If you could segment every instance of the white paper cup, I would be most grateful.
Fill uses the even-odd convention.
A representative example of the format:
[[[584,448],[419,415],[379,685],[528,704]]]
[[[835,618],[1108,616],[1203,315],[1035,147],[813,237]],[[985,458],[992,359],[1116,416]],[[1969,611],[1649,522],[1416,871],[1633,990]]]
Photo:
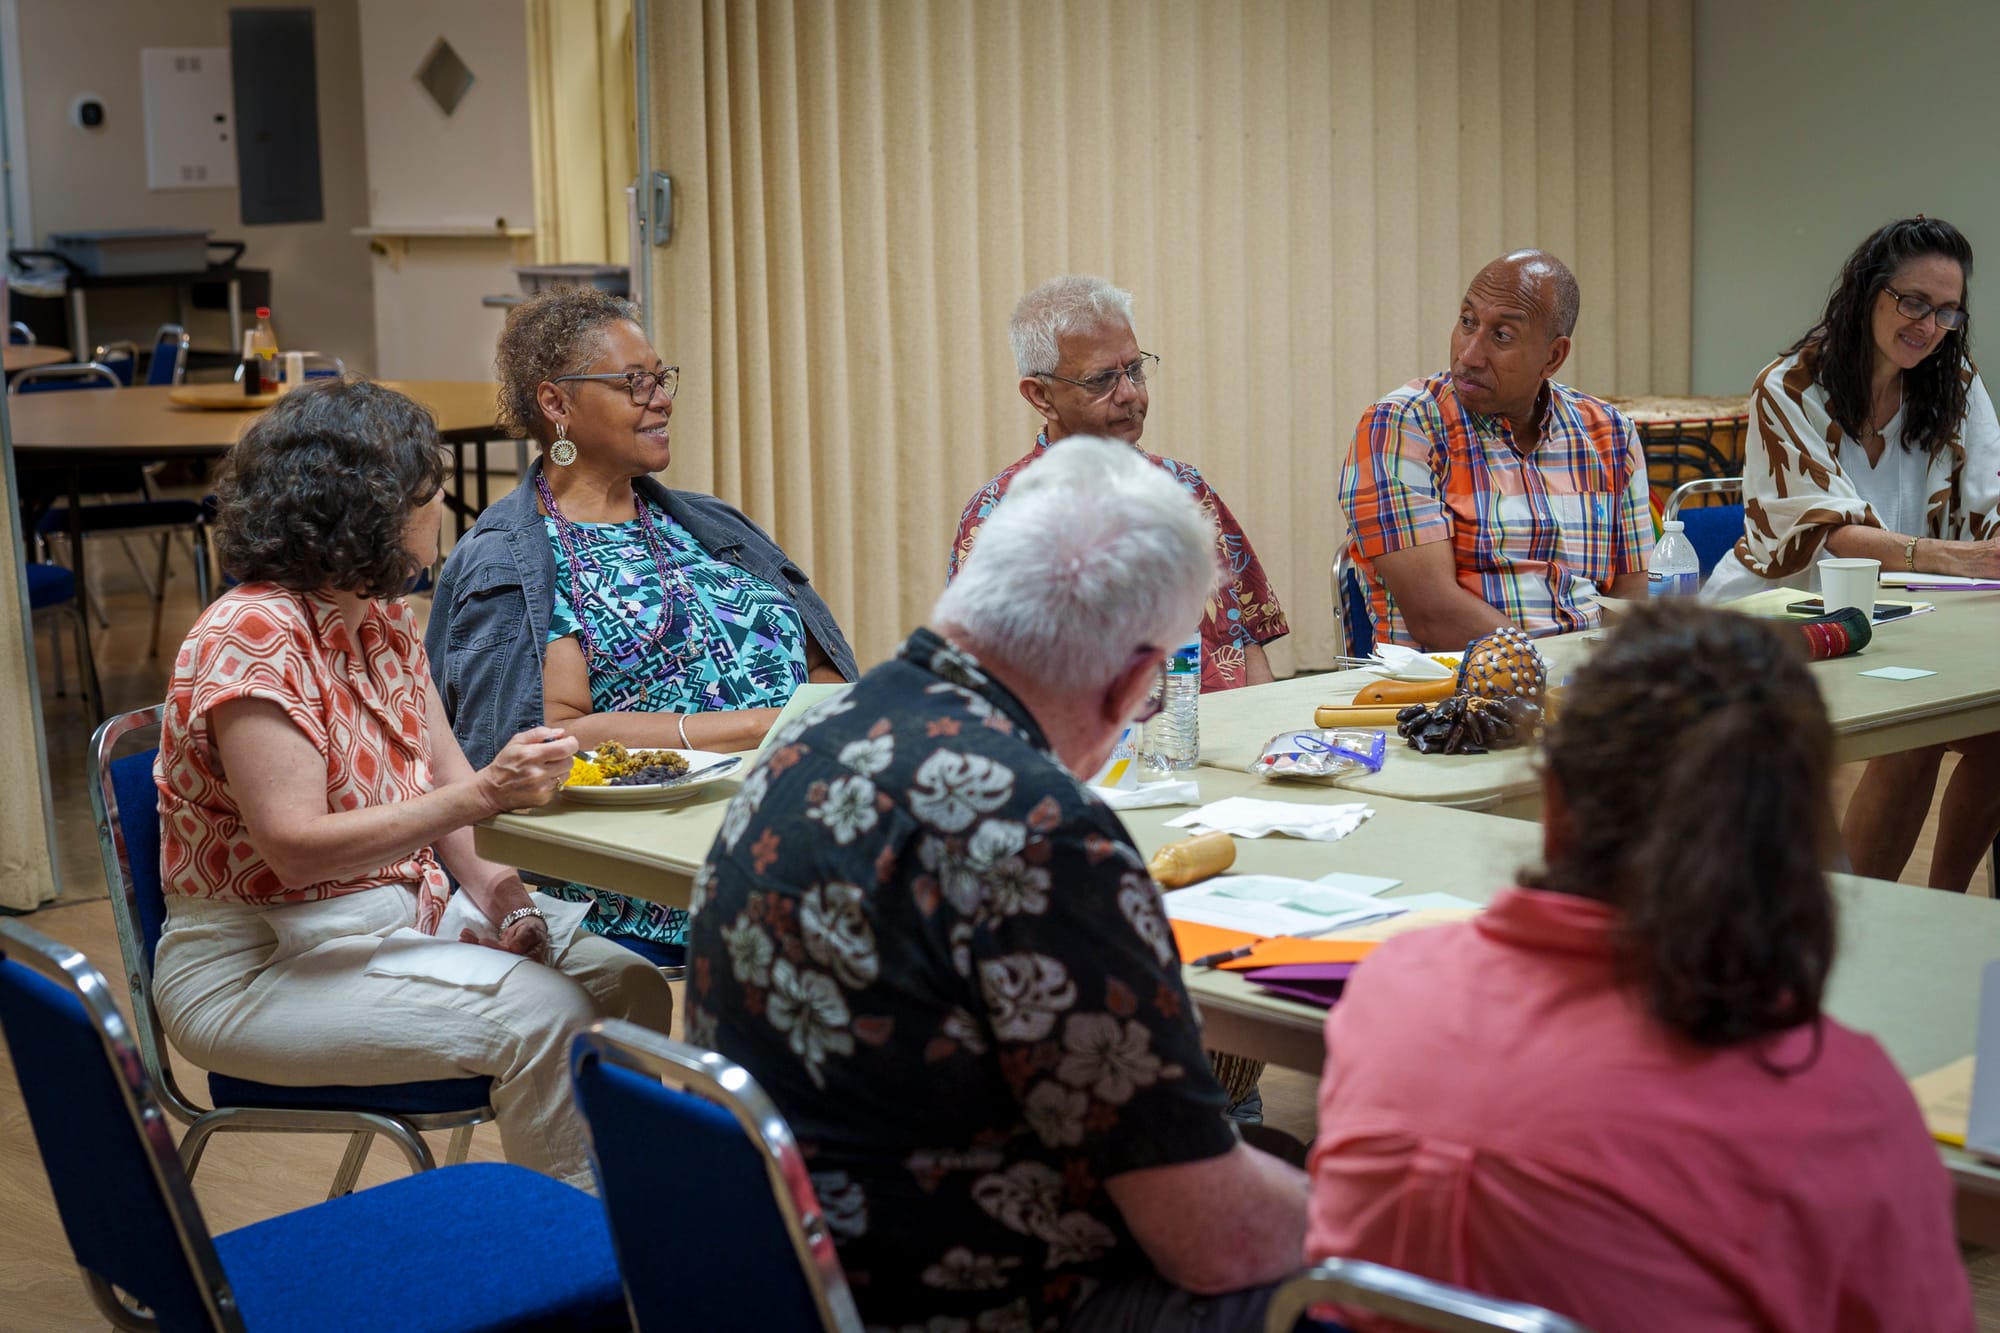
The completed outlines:
[[[1872,619],[1880,570],[1880,561],[1872,558],[1850,558],[1834,557],[1820,560],[1819,567],[1824,604],[1829,612],[1853,606]]]

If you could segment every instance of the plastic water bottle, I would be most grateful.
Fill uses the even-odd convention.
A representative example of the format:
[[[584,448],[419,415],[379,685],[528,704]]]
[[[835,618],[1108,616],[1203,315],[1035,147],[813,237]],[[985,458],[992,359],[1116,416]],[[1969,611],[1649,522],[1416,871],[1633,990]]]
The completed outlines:
[[[1663,523],[1663,532],[1648,561],[1649,591],[1651,597],[1692,596],[1698,594],[1700,581],[1699,558],[1691,543],[1684,534],[1684,524],[1677,519]]]
[[[1171,772],[1193,769],[1199,761],[1198,717],[1202,648],[1198,637],[1176,649],[1167,660],[1165,694],[1160,711],[1144,725],[1139,756],[1150,767]]]

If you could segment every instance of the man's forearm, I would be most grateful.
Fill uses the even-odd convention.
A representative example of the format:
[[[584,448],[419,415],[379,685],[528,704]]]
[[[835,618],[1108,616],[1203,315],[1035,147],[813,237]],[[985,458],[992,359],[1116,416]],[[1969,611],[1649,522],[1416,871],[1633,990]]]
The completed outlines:
[[[1454,652],[1462,651],[1468,642],[1515,622],[1477,596],[1455,585],[1448,590],[1442,590],[1425,605],[1404,605],[1401,609],[1411,634],[1425,651]]]

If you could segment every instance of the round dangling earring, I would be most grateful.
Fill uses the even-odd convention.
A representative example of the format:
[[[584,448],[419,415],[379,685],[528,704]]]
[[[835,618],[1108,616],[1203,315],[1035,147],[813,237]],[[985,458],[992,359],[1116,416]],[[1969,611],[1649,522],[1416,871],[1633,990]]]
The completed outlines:
[[[548,454],[551,461],[558,466],[564,467],[570,466],[576,460],[577,450],[575,443],[567,438],[567,424],[558,422],[556,438],[549,447]]]

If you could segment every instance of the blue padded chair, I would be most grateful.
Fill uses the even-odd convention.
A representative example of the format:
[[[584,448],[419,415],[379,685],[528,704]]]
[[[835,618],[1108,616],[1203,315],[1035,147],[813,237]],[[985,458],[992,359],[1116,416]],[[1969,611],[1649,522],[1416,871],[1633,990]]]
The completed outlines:
[[[157,793],[153,777],[154,748],[113,758],[120,745],[145,730],[157,734],[163,705],[111,717],[97,729],[91,743],[91,796],[103,862],[137,1025],[137,1040],[148,1078],[171,1113],[189,1127],[180,1147],[187,1172],[192,1176],[212,1133],[238,1131],[343,1133],[351,1139],[328,1197],[350,1193],[375,1136],[385,1137],[402,1151],[413,1173],[431,1170],[438,1164],[418,1131],[452,1130],[446,1162],[463,1162],[474,1126],[492,1118],[489,1077],[466,1077],[370,1086],[280,1086],[210,1072],[207,1085],[214,1109],[201,1109],[182,1093],[164,1056],[167,1041],[150,991],[154,956],[165,919]]]
[[[113,367],[102,362],[94,361],[65,362],[22,370],[15,375],[6,388],[10,396],[24,394],[90,389],[118,389],[126,384]]]
[[[168,322],[160,326],[155,335],[147,363],[146,386],[165,387],[183,383],[191,340],[183,326]],[[134,383],[139,356],[138,345],[128,340],[98,345],[93,354],[93,360],[109,366],[127,387]]]
[[[1367,591],[1353,559],[1353,545],[1344,541],[1333,565],[1334,608],[1343,644],[1343,656],[1366,659],[1374,653],[1374,630]]]
[[[1344,1326],[1312,1317],[1311,1308],[1328,1303],[1392,1317],[1400,1327],[1449,1333],[1589,1333],[1581,1324],[1540,1307],[1489,1297],[1389,1267],[1361,1261],[1330,1259],[1284,1282],[1267,1308],[1265,1333],[1292,1333],[1296,1330],[1336,1330]]]
[[[80,690],[93,723],[101,716],[102,700],[86,621],[77,598],[75,577],[71,571],[60,566],[29,562],[25,569],[29,604],[33,621],[37,628],[47,626],[51,631],[51,645],[55,671],[57,697],[65,694],[63,651],[54,623],[58,618],[67,621],[73,629],[80,681]]]
[[[617,1250],[633,1323],[637,1330],[700,1329],[713,1333],[779,1329],[859,1333],[862,1327],[802,1156],[783,1118],[746,1071],[726,1059],[621,1020],[600,1020],[572,1040],[571,1079],[588,1126],[593,1165]],[[670,1199],[700,1199],[699,1209],[663,1206]]]
[[[1739,477],[1698,478],[1680,485],[1670,496],[1662,512],[1663,521],[1679,519],[1684,525],[1684,533],[1697,552],[1701,579],[1705,581],[1722,558],[1727,555],[1744,532],[1744,507],[1741,499],[1742,483]],[[1706,503],[1686,508],[1688,500],[1697,496],[1736,496],[1735,503]]]
[[[21,321],[10,321],[8,325],[7,342],[11,345],[35,345],[37,341],[35,334],[28,324]]]
[[[461,1333],[535,1329],[625,1329],[628,1324],[603,1209],[584,1192],[526,1169],[498,1164],[461,1165],[413,1176],[220,1235],[211,1234],[175,1150],[168,1120],[156,1099],[148,1066],[103,977],[81,954],[13,920],[0,920],[0,1021],[65,1232],[94,1302],[117,1329],[198,1330],[280,1330],[297,1333],[375,1328]],[[547,1262],[508,1262],[530,1253],[548,1255]]]

